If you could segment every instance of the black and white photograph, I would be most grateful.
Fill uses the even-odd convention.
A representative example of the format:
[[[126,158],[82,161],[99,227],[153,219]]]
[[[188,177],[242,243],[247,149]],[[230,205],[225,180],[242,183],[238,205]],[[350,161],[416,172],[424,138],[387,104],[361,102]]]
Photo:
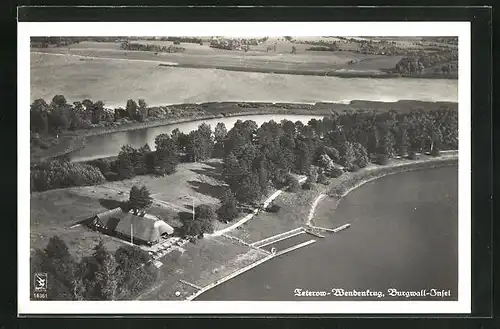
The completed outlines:
[[[312,23],[94,23],[19,23],[19,163],[20,167],[18,236],[19,246],[19,311],[29,313],[221,313],[339,313],[386,312],[447,313],[470,310],[470,38],[468,22]]]

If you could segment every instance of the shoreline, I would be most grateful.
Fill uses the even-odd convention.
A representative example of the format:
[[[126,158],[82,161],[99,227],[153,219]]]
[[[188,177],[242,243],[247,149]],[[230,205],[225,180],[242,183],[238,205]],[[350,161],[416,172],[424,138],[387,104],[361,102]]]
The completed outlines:
[[[416,107],[423,107],[427,110],[437,109],[442,106],[450,106],[458,109],[458,102],[434,101],[400,100],[393,102],[357,100],[352,100],[348,103],[317,102],[313,104],[308,103],[264,102],[208,102],[197,104],[178,104],[159,106],[151,106],[150,109],[161,108],[182,109],[189,108],[194,111],[192,115],[181,118],[166,118],[153,120],[145,122],[130,122],[110,127],[98,127],[74,131],[69,131],[62,135],[62,143],[68,144],[63,151],[54,152],[46,151],[47,155],[34,156],[33,162],[45,161],[64,156],[85,147],[86,138],[122,132],[166,126],[182,123],[237,116],[268,115],[276,114],[329,116],[333,111],[337,112],[345,110],[364,110],[387,111],[398,107],[402,111],[408,111]]]
[[[407,160],[401,163],[392,163],[389,165],[384,166],[374,165],[366,169],[361,173],[355,173],[347,179],[330,188],[323,196],[318,196],[320,199],[313,209],[310,211],[315,211],[318,204],[326,197],[334,198],[335,203],[335,210],[344,197],[354,190],[366,184],[381,178],[388,176],[406,172],[431,169],[457,165],[458,163],[458,150],[448,150],[446,151],[441,151],[441,156],[414,160]],[[390,159],[393,161],[399,161],[396,159]],[[311,221],[314,217],[314,214],[311,218]],[[334,209],[332,216],[335,211]]]
[[[335,178],[329,179],[336,186],[326,185],[324,190],[315,198],[310,207],[308,218],[305,220],[302,227],[312,227],[311,223],[314,218],[314,213],[318,205],[327,195],[331,195],[333,190],[340,188],[340,194],[335,196],[337,205],[347,195],[355,189],[367,183],[386,176],[410,171],[431,169],[448,166],[455,166],[458,162],[458,150],[451,150],[449,151],[443,151],[439,157],[432,157],[414,160],[405,160],[392,159],[392,162],[384,166],[372,165],[368,168],[364,168],[357,172],[347,176],[342,180]],[[200,295],[233,278],[273,258],[274,257],[267,256],[252,263],[225,275],[222,279],[217,279],[204,286],[198,291],[188,296],[185,300],[189,301],[194,300]],[[321,227],[328,226],[321,222]],[[400,163],[394,163],[394,161],[405,161]],[[288,229],[294,229],[292,224]],[[326,228],[333,228],[336,224]],[[336,212],[333,210],[332,215]]]

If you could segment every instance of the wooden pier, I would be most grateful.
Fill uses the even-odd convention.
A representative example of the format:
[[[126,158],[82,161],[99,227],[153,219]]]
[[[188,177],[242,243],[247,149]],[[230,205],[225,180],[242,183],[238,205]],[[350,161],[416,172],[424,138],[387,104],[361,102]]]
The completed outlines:
[[[320,227],[309,225],[309,228],[314,229],[320,230],[322,231],[326,231],[334,233],[336,233],[345,229],[349,228],[352,225],[350,224],[345,224],[343,225],[338,227],[334,229]]]

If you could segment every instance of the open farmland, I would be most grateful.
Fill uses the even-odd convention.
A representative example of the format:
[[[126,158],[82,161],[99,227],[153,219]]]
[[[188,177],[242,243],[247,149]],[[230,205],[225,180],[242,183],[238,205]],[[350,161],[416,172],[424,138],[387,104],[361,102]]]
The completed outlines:
[[[41,49],[34,49],[40,52],[66,54],[94,57],[104,57],[128,59],[134,59],[170,62],[181,65],[211,68],[236,66],[249,69],[256,68],[281,69],[285,68],[291,71],[298,70],[325,71],[346,68],[350,61],[356,62],[373,59],[385,59],[384,65],[370,67],[374,70],[392,68],[401,57],[397,56],[370,55],[351,52],[327,52],[305,51],[311,45],[296,45],[296,54],[291,54],[291,44],[277,45],[276,52],[267,52],[265,44],[253,47],[248,52],[224,50],[195,44],[181,44],[187,49],[181,53],[158,53],[146,51],[121,50],[118,43],[91,43],[87,42],[68,47]],[[144,44],[155,44],[167,47],[173,44],[167,41],[143,41]],[[357,65],[349,65],[349,68],[356,69]]]

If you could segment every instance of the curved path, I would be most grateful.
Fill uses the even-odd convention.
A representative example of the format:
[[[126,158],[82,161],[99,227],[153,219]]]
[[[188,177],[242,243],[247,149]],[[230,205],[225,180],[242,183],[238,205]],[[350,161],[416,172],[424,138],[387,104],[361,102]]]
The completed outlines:
[[[252,213],[249,214],[234,224],[230,226],[220,230],[214,232],[211,234],[205,236],[209,237],[216,236],[220,236],[233,230],[242,225],[251,219],[258,213],[259,209],[255,208]],[[284,191],[289,186],[277,191],[265,200],[263,206],[266,207]],[[298,180],[300,184],[301,183],[304,182],[307,178],[308,177],[303,177]]]

